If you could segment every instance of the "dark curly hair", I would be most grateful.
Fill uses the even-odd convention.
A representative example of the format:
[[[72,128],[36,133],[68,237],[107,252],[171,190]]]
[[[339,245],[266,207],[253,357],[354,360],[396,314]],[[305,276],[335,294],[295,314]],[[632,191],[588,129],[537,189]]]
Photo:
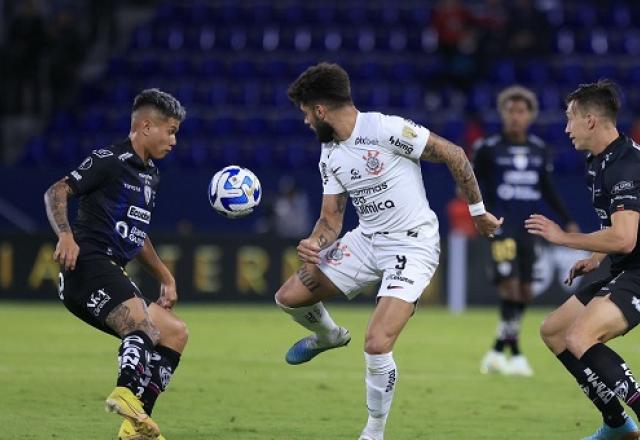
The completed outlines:
[[[181,122],[186,118],[186,110],[177,99],[170,94],[155,88],[150,89],[145,89],[136,96],[133,103],[132,111],[135,111],[143,107],[153,107],[167,117],[173,118]]]
[[[339,107],[352,103],[349,75],[340,65],[323,62],[306,69],[289,87],[287,91],[289,99],[297,105],[303,104],[304,105],[320,103],[334,107]]]

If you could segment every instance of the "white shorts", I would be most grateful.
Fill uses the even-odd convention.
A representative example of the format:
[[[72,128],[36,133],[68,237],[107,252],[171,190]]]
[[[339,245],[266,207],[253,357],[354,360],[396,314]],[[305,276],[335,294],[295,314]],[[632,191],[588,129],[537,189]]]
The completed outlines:
[[[417,228],[407,232],[381,233],[364,236],[359,227],[348,232],[331,246],[320,253],[321,261],[318,267],[333,283],[341,291],[350,299],[355,298],[365,287],[381,282],[377,297],[388,296],[395,297],[414,304],[432,279],[439,262],[440,244],[439,234],[427,236],[423,229]]]

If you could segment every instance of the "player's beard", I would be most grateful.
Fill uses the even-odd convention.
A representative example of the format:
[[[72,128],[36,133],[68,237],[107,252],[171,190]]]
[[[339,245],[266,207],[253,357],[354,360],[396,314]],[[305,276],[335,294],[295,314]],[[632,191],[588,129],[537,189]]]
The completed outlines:
[[[329,124],[323,121],[318,121],[315,126],[315,130],[318,140],[323,143],[331,142],[334,138],[334,131],[333,127]]]

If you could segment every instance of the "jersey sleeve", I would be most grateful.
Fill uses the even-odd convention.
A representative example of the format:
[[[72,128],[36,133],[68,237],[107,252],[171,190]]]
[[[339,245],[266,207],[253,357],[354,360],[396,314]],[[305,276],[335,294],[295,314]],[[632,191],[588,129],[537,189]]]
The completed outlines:
[[[640,212],[640,180],[637,180],[637,167],[638,165],[636,161],[630,161],[627,163],[621,163],[610,176],[607,176],[606,182],[609,192],[611,200],[610,211],[612,214],[618,211],[629,210]]]
[[[329,161],[329,155],[325,152],[324,148],[319,164],[319,168],[322,180],[323,188],[323,194],[340,194],[345,192],[346,190],[339,181],[336,177],[334,173],[331,169]]]
[[[117,169],[114,162],[114,154],[109,150],[94,150],[77,168],[69,173],[66,181],[73,190],[75,194],[81,195],[89,193],[97,189],[115,173]]]
[[[396,154],[418,160],[422,154],[428,140],[430,132],[427,128],[410,120],[395,116],[382,115],[380,130],[379,141],[380,147],[387,149]]]

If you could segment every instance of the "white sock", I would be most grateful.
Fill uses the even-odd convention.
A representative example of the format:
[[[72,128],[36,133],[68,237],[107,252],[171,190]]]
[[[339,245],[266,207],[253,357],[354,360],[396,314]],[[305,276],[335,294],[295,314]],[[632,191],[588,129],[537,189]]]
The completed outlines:
[[[367,405],[369,416],[365,431],[372,433],[383,433],[393,398],[398,377],[397,368],[391,352],[385,354],[373,355],[365,352],[366,370],[366,374],[365,378]]]
[[[295,321],[307,329],[317,334],[319,341],[324,342],[330,340],[339,333],[339,328],[321,302],[319,302],[313,305],[293,308],[287,307],[276,301],[279,307],[287,313],[290,314]]]

